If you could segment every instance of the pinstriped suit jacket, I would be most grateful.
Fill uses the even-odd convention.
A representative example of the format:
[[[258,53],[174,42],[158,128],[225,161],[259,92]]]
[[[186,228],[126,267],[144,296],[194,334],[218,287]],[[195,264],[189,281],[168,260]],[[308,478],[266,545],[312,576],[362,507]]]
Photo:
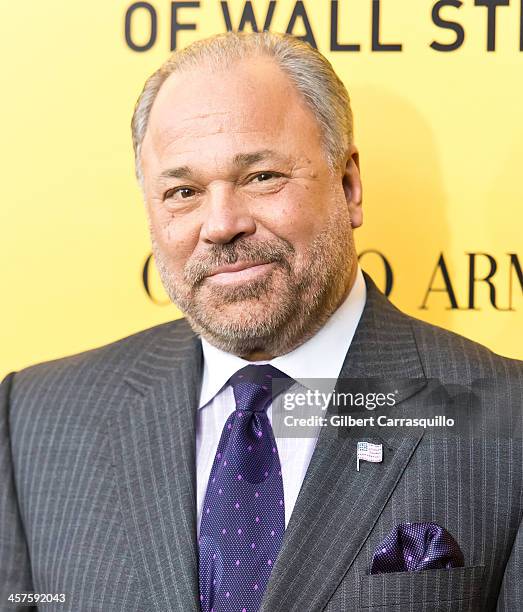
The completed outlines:
[[[422,406],[433,378],[448,384],[470,385],[481,379],[476,394],[486,407],[482,414],[492,420],[475,435],[436,437],[429,432],[379,431],[385,450],[383,464],[364,464],[355,471],[355,438],[334,438],[322,431],[264,596],[261,612],[373,610],[436,611],[519,610],[523,605],[523,576],[521,399],[523,386],[522,363],[497,356],[477,344],[399,313],[367,277],[367,303],[340,377],[414,379],[414,384],[400,388],[397,410],[406,414]],[[63,611],[198,611],[197,548],[195,522],[195,416],[201,378],[202,356],[200,342],[184,320],[157,326],[98,349],[30,367],[7,377],[1,386],[0,421],[0,610],[6,610],[7,592],[66,593],[66,604],[50,604],[40,609]],[[451,531],[465,555],[465,568],[369,576],[372,552],[394,526],[405,521],[435,521]]]

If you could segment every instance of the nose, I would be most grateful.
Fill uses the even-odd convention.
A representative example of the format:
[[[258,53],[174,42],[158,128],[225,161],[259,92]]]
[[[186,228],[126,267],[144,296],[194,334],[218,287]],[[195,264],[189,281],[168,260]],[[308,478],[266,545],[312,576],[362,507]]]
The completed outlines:
[[[225,244],[254,233],[256,229],[256,224],[247,204],[235,191],[234,186],[230,184],[213,185],[209,188],[205,210],[205,218],[201,228],[201,239],[208,244]]]

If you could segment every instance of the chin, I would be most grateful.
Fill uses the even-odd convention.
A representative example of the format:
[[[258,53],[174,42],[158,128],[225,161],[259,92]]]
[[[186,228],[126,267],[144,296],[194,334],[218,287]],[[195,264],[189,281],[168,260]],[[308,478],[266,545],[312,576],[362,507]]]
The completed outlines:
[[[197,308],[185,313],[193,329],[198,333],[205,337],[214,345],[226,351],[238,354],[252,351],[264,346],[268,343],[273,343],[275,338],[279,336],[279,331],[286,322],[286,313],[275,307],[274,300],[258,300],[250,299],[229,304],[211,305],[207,302]]]
[[[270,304],[270,299],[249,299],[241,301],[216,305],[213,309],[208,303],[203,311],[205,313],[204,318],[212,327],[218,330],[227,330],[231,332],[235,332],[239,334],[243,332],[247,336],[258,333],[262,330],[273,327],[278,317],[273,304]]]

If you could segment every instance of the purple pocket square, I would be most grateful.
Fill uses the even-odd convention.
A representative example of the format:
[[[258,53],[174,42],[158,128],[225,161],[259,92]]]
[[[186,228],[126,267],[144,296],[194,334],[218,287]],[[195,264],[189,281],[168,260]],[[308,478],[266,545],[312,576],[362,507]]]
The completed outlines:
[[[405,523],[397,525],[377,548],[374,553],[370,570],[370,574],[419,571],[429,569],[446,569],[464,566],[464,559],[462,551],[452,535],[438,524],[431,522]]]

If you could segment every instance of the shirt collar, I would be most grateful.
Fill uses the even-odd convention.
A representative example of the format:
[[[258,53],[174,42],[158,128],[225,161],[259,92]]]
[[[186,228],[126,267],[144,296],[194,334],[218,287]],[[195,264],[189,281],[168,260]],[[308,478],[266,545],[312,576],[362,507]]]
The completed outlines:
[[[204,359],[202,383],[199,406],[201,408],[214,398],[233,374],[246,365],[269,363],[295,380],[304,379],[303,384],[310,387],[306,379],[337,379],[359,322],[366,300],[366,285],[360,268],[358,268],[354,285],[344,301],[316,334],[292,351],[268,361],[251,362],[215,347],[202,337],[201,340]]]

